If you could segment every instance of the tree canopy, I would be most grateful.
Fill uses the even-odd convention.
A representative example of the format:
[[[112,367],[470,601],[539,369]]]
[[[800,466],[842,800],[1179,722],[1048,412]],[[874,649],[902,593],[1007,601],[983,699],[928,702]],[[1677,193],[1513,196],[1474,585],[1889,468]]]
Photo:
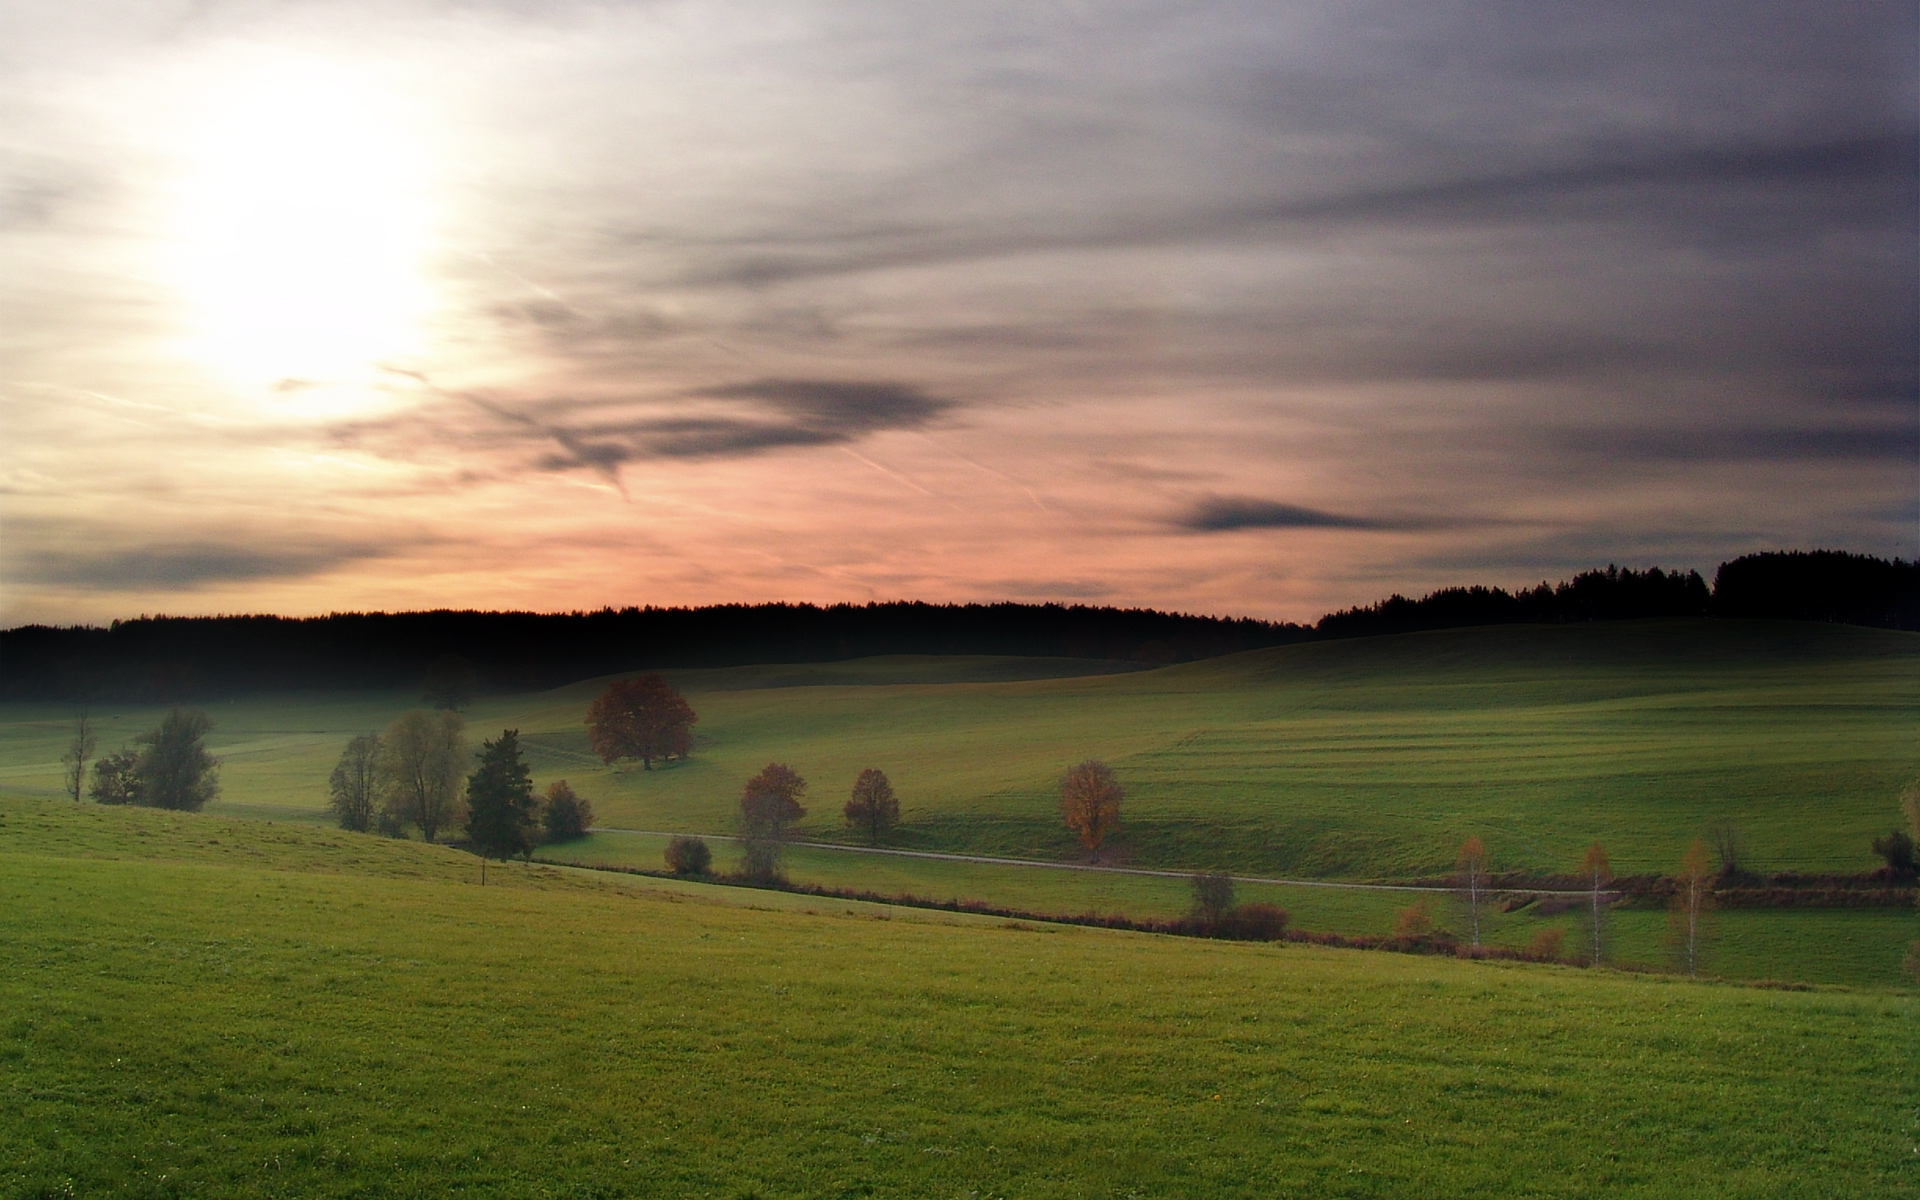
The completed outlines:
[[[381,773],[392,818],[402,824],[417,824],[426,840],[433,841],[441,830],[458,819],[461,781],[467,753],[464,737],[464,721],[457,712],[415,709],[404,713],[389,726],[382,739]]]
[[[139,783],[139,803],[160,808],[197,812],[220,791],[217,779],[218,762],[206,749],[203,741],[214,725],[204,712],[174,708],[163,719],[160,726],[134,740],[139,749],[135,770]]]
[[[637,759],[650,771],[654,759],[685,758],[691,750],[691,726],[698,721],[697,715],[681,694],[656,673],[616,681],[591,705],[586,719],[591,747],[608,765],[622,759]]]
[[[871,845],[877,846],[882,835],[899,822],[899,801],[885,773],[877,768],[867,768],[861,772],[852,788],[851,797],[843,812],[848,824],[867,833]]]
[[[546,790],[542,814],[547,840],[551,842],[574,840],[585,836],[593,822],[592,803],[578,795],[565,779],[550,784]]]

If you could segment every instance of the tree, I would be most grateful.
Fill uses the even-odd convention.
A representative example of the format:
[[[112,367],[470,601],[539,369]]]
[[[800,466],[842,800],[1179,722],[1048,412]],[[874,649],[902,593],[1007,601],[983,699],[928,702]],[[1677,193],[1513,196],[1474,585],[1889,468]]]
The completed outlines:
[[[482,856],[505,860],[520,854],[530,857],[540,810],[532,788],[530,771],[519,750],[516,729],[507,729],[496,739],[483,741],[476,769],[467,781],[467,816],[465,824],[469,840]]]
[[[861,772],[852,789],[851,797],[843,812],[848,825],[867,831],[871,845],[877,846],[882,834],[897,824],[899,817],[899,802],[885,773],[875,768],[867,768]]]
[[[1686,851],[1677,877],[1672,916],[1674,938],[1682,963],[1690,976],[1697,976],[1703,948],[1705,915],[1712,904],[1711,863],[1705,843],[1695,838]]]
[[[578,796],[566,780],[559,780],[547,787],[542,813],[547,842],[560,842],[585,837],[593,822],[592,806],[589,801]]]
[[[1469,917],[1471,933],[1471,946],[1478,948],[1481,944],[1481,916],[1489,880],[1488,853],[1483,841],[1477,836],[1471,836],[1460,847],[1457,860],[1456,884],[1462,904]]]
[[[402,714],[390,725],[382,738],[381,772],[391,816],[398,826],[417,825],[426,841],[432,842],[444,827],[458,820],[463,769],[467,755],[463,720],[456,712],[415,709]]]
[[[749,878],[769,883],[779,878],[781,857],[793,823],[805,816],[807,810],[798,803],[807,786],[805,780],[787,764],[770,763],[745,784],[740,805],[744,838],[745,872]]]
[[[1884,837],[1872,839],[1871,845],[1872,851],[1886,862],[1886,871],[1897,880],[1911,880],[1920,875],[1920,863],[1916,863],[1914,839],[1901,830],[1896,829],[1891,831]]]
[[[335,814],[342,829],[358,832],[368,832],[374,824],[381,783],[380,767],[381,739],[377,734],[361,734],[349,741],[329,778],[329,806]]]
[[[665,862],[669,869],[679,876],[705,876],[710,872],[712,860],[711,850],[701,837],[676,836],[671,838],[665,851]]]
[[[429,664],[424,677],[422,700],[438,710],[461,711],[471,705],[478,692],[478,675],[472,663],[459,655],[446,654],[438,657]]]
[[[1235,887],[1233,878],[1224,872],[1196,873],[1190,880],[1194,903],[1194,917],[1210,928],[1217,925],[1235,906]]]
[[[1591,953],[1593,965],[1601,965],[1603,955],[1602,932],[1603,897],[1602,887],[1612,878],[1609,860],[1601,843],[1596,841],[1587,850],[1579,866],[1579,874],[1591,883]]]
[[[61,760],[65,767],[64,776],[67,791],[77,804],[82,798],[87,774],[87,764],[94,754],[97,746],[97,739],[88,714],[82,713],[76,720],[74,731]]]
[[[203,740],[214,726],[204,712],[175,708],[166,715],[160,726],[134,740],[141,748],[135,770],[139,783],[140,803],[165,809],[197,811],[219,792],[217,778],[218,761],[207,752]]]
[[[90,795],[99,803],[105,805],[129,805],[142,803],[138,769],[139,753],[131,749],[124,750],[101,759],[96,763]]]
[[[1090,853],[1094,862],[1098,863],[1100,847],[1119,823],[1119,815],[1123,792],[1112,769],[1099,760],[1087,760],[1075,766],[1068,773],[1062,785],[1062,813],[1066,824]]]
[[[590,707],[586,720],[591,748],[609,765],[621,759],[638,759],[648,771],[654,759],[687,758],[691,743],[690,727],[697,722],[697,715],[679,692],[655,673],[639,677],[615,681]]]

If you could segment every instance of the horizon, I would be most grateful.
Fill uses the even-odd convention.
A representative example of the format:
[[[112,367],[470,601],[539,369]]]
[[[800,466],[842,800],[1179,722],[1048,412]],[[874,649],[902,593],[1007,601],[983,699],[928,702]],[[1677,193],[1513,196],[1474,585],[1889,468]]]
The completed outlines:
[[[0,13],[0,422],[0,626],[103,623],[136,612],[185,616],[451,610],[547,612],[768,603],[1065,603],[1292,622],[1452,586],[1528,587],[1606,563],[1684,571],[1779,547],[1832,546],[1889,559],[1920,558],[1920,268],[1914,11],[1898,4],[1680,6],[1158,5],[1084,11],[981,4],[928,12],[836,0],[790,5],[237,1],[163,5],[101,1]]]

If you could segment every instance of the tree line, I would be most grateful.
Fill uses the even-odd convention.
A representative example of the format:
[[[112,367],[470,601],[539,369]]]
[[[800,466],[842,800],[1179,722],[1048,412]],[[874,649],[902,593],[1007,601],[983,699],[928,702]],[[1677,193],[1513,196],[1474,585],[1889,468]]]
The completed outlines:
[[[0,631],[0,699],[171,701],[285,688],[383,688],[407,686],[436,673],[435,694],[548,687],[587,677],[642,669],[831,661],[884,654],[1060,656],[1164,664],[1295,642],[1510,622],[1579,622],[1663,616],[1759,617],[1824,620],[1920,631],[1920,565],[1834,551],[1752,554],[1719,565],[1711,587],[1697,572],[1608,568],[1514,592],[1483,586],[1444,588],[1417,599],[1400,596],[1326,615],[1313,625],[1081,605],[876,603],[861,605],[775,604],[629,608],[558,614],[482,612],[345,613],[309,618],[265,616],[143,617],[102,628],[31,626]]]

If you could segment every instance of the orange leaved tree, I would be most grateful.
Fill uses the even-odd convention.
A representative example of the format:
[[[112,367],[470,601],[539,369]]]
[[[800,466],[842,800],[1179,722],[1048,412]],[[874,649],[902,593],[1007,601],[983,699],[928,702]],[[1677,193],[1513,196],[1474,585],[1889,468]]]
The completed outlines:
[[[1579,866],[1579,874],[1591,884],[1591,955],[1594,966],[1600,965],[1603,955],[1602,936],[1603,886],[1612,879],[1610,863],[1602,844],[1596,840],[1587,850]]]
[[[1100,847],[1119,823],[1119,814],[1123,793],[1112,768],[1097,760],[1086,760],[1068,771],[1062,787],[1062,812],[1065,822],[1091,854],[1093,861],[1098,862]]]

